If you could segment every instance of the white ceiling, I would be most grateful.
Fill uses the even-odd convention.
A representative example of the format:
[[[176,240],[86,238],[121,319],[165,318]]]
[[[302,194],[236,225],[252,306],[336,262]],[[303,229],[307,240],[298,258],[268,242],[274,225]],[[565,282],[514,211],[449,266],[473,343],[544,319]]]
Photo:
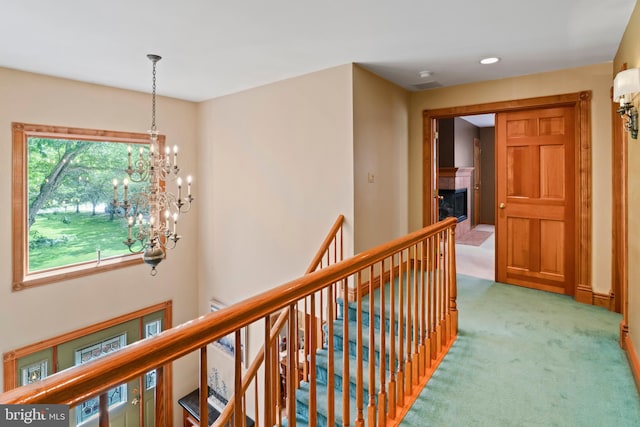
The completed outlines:
[[[352,62],[357,63],[409,90],[439,85],[446,86],[612,61],[636,0],[393,0],[306,1],[302,0],[106,0],[0,0],[0,66],[146,92],[150,91],[151,65],[146,58],[146,53],[157,53],[165,58],[158,64],[158,94],[196,101],[208,99],[291,77]],[[488,54],[503,58],[497,65],[481,66],[477,61]],[[417,74],[423,70],[433,71],[431,78],[422,79]]]

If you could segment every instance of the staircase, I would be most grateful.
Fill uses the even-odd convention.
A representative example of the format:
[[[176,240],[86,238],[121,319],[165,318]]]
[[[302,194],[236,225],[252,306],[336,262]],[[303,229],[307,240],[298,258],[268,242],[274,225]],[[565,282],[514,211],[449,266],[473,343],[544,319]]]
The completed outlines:
[[[317,426],[343,425],[343,383],[349,382],[349,425],[357,425],[355,420],[359,419],[368,424],[367,418],[372,414],[377,417],[378,393],[380,389],[381,320],[380,311],[380,287],[373,292],[373,302],[374,312],[372,317],[370,295],[364,295],[361,300],[362,331],[361,338],[361,351],[362,365],[361,369],[362,393],[362,401],[359,409],[357,400],[358,342],[358,304],[354,301],[348,302],[348,340],[344,340],[344,299],[338,299],[337,319],[333,323],[333,331],[334,385],[335,390],[334,401],[335,409],[333,423],[328,424],[328,401],[329,351],[326,344],[315,353],[316,371],[316,414],[309,414],[309,382],[303,381],[296,393],[296,426],[308,426],[313,416]],[[398,370],[398,354],[404,354],[406,359],[406,352],[400,353],[398,335],[400,331],[406,338],[407,330],[407,317],[402,323],[402,329],[398,320],[394,321],[393,340],[395,344],[393,369],[394,373],[393,378],[389,369],[391,334],[391,318],[390,295],[393,287],[394,297],[394,319],[398,317],[402,295],[406,305],[407,290],[412,291],[414,275],[411,271],[407,278],[406,273],[402,282],[402,294],[397,276],[392,287],[388,281],[383,287],[385,295],[384,299],[385,385],[385,412],[389,409],[389,388],[394,385]],[[343,361],[345,342],[348,346],[349,371],[346,375],[343,368]],[[373,376],[370,371],[372,345],[374,369]],[[373,343],[371,339],[371,319],[373,319]],[[411,326],[409,336],[413,338],[413,330]],[[402,363],[402,368],[407,370],[407,363]],[[324,330],[326,335],[328,329],[325,324]],[[370,398],[374,403],[369,407]]]

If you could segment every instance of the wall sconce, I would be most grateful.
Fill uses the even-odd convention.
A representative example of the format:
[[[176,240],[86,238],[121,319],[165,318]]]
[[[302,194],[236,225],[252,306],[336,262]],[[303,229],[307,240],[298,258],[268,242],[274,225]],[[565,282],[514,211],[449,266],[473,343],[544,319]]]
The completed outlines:
[[[640,92],[640,68],[634,68],[621,71],[616,76],[614,80],[613,95],[613,100],[620,103],[620,107],[617,111],[625,120],[625,129],[630,132],[633,139],[637,139],[638,131],[638,112],[632,102],[633,94]]]

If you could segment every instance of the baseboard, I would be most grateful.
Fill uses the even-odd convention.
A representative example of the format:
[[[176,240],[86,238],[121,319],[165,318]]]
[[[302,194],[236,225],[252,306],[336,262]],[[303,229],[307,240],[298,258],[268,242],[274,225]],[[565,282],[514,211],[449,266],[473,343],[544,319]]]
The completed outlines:
[[[576,289],[575,298],[576,301],[582,303],[592,305],[594,304],[593,296],[593,292],[591,288],[583,285],[578,285]]]
[[[640,393],[640,360],[638,359],[638,355],[630,337],[627,333],[624,338],[624,347],[629,363],[634,379],[636,386]]]
[[[613,298],[613,294],[600,294],[593,292],[593,305],[604,308],[610,311],[614,310],[613,309],[613,304],[614,300]]]

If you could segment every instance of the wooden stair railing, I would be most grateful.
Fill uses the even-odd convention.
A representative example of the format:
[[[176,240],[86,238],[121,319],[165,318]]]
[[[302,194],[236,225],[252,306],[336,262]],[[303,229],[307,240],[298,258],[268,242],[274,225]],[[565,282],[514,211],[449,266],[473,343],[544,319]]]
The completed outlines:
[[[242,380],[241,394],[246,400],[246,394],[251,384],[257,385],[259,369],[264,366],[268,367],[264,372],[265,378],[264,382],[272,385],[268,391],[272,396],[276,396],[276,403],[272,412],[266,407],[264,413],[265,425],[273,425],[277,422],[280,426],[282,421],[280,404],[282,399],[280,385],[278,380],[280,375],[279,364],[279,344],[278,339],[287,322],[288,312],[284,309],[275,321],[269,333],[265,338],[268,354],[265,359],[265,344],[260,348]],[[339,215],[305,272],[307,274],[327,266],[343,260],[342,228],[344,221],[344,215]],[[232,397],[215,422],[214,427],[226,425],[231,419],[235,406],[235,398]],[[260,393],[254,392],[255,407],[258,407],[257,399]]]
[[[17,388],[0,395],[0,403],[57,403],[74,405],[107,392],[111,388],[156,369],[158,377],[156,394],[164,395],[163,366],[195,351],[200,351],[200,390],[207,390],[207,344],[231,333],[235,334],[237,348],[240,348],[240,331],[255,322],[264,322],[265,351],[263,355],[264,366],[272,366],[276,355],[270,342],[272,335],[281,325],[271,321],[273,314],[287,312],[286,409],[288,426],[296,426],[297,403],[308,402],[308,426],[341,424],[396,425],[457,336],[457,325],[455,262],[455,219],[450,218],[313,272],[215,312],[210,313],[88,363],[53,375],[39,382]],[[267,369],[263,379],[263,395],[252,414],[257,425],[270,425],[276,416],[272,412],[278,397],[269,392],[274,386],[274,373]],[[243,426],[248,402],[243,397],[241,354],[235,355],[235,372],[234,401],[243,403],[233,406],[232,425]],[[329,361],[326,387],[319,378],[321,356],[326,353],[332,358],[335,345],[342,346],[343,359],[336,363]],[[298,341],[297,324],[300,310],[309,326],[305,334],[304,354],[300,362],[295,346]],[[355,400],[348,375],[338,391],[332,381],[338,378],[338,366],[343,372],[356,371]],[[173,424],[165,416],[161,398],[157,400],[155,423],[160,427]],[[201,392],[200,419],[207,419],[207,395]],[[355,334],[357,342],[355,358],[350,349],[349,334]],[[363,332],[366,323],[375,326],[376,321],[381,326],[377,333],[372,326],[366,336]],[[100,414],[100,425],[108,425],[108,414]],[[360,328],[353,331],[350,321],[354,316]],[[300,379],[298,363],[307,366]],[[388,316],[385,310],[386,292],[390,302]],[[327,397],[320,402],[317,395],[325,390]],[[366,306],[369,311],[368,318],[361,314]],[[255,396],[261,391],[255,381]],[[369,346],[368,354],[363,350],[365,342]],[[339,328],[344,337],[338,340]]]

